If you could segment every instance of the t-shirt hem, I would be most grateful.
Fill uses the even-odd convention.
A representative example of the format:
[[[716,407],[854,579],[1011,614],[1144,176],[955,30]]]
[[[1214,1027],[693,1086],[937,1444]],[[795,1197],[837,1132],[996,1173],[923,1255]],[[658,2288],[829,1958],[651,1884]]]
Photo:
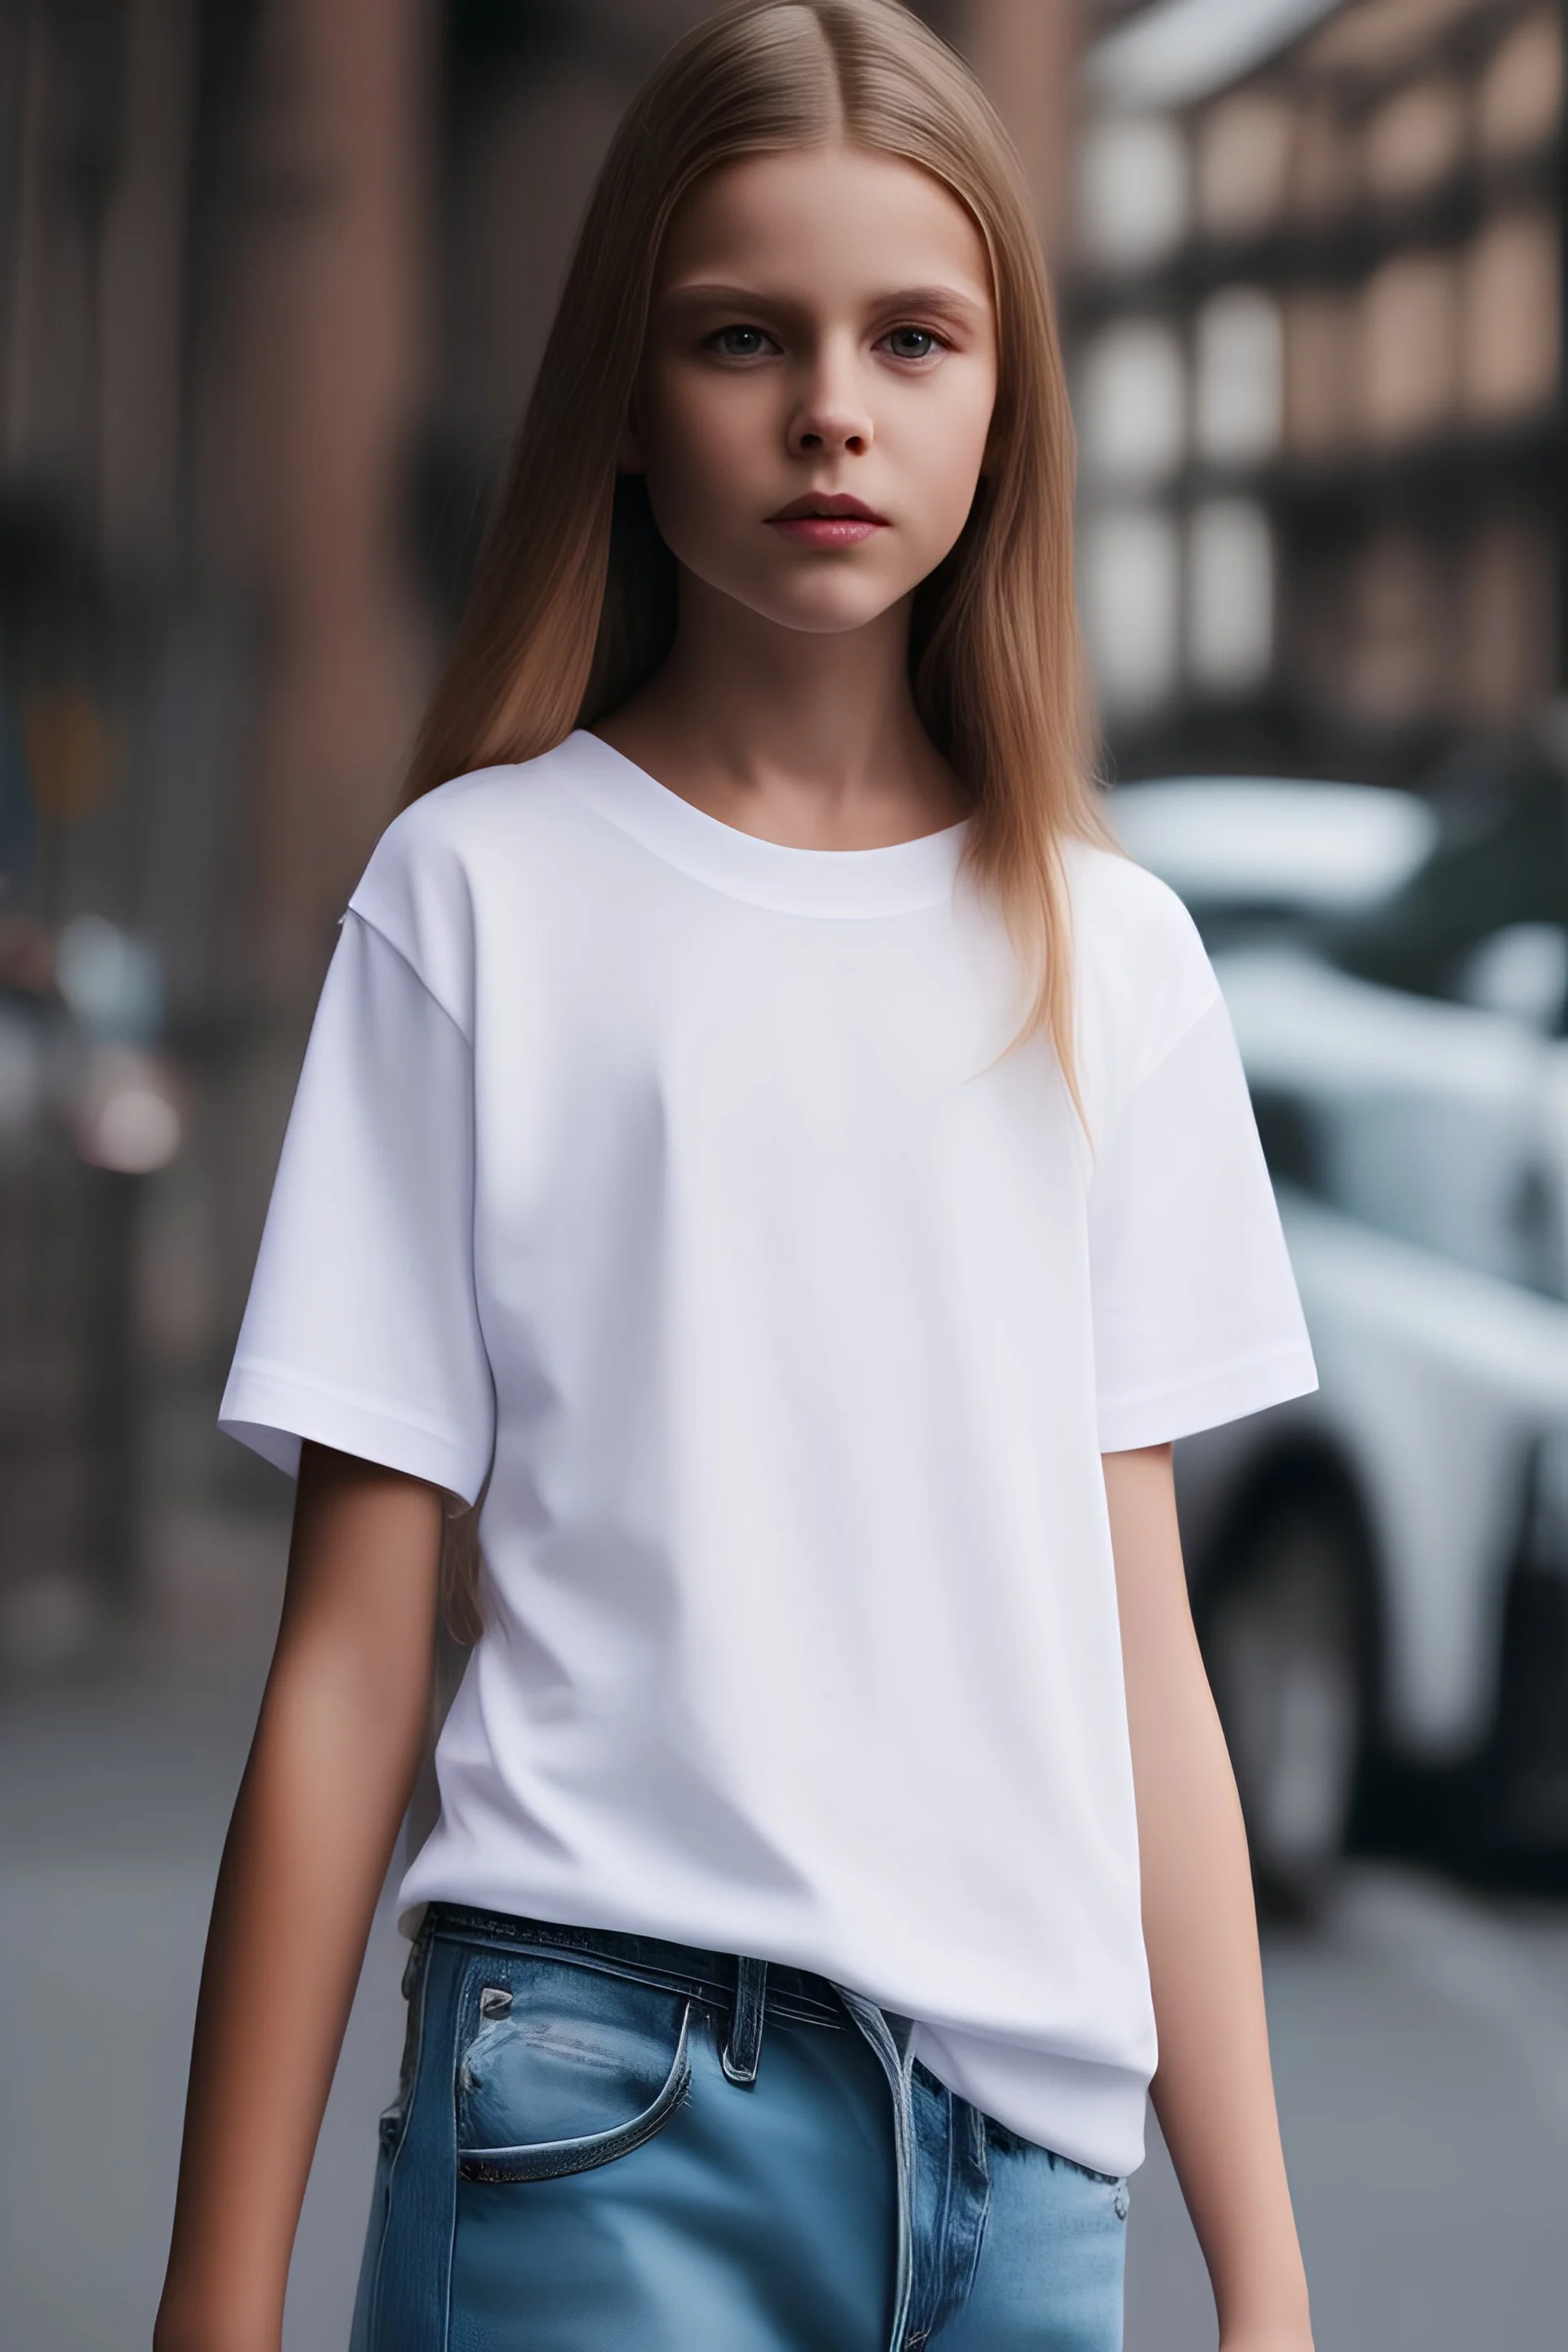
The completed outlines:
[[[1024,2137],[1091,2170],[1120,2179],[1134,2171],[1143,2163],[1149,2074],[1145,2070],[1038,2048],[993,2042],[986,2037],[987,2053],[1000,2059],[1003,2070],[995,2079],[977,2074],[973,2063],[978,2039],[948,2027],[935,2033],[929,2046],[921,2020],[916,2020],[912,2048],[925,2064],[960,2095]],[[961,2046],[951,2052],[942,2047],[950,2032]],[[1016,2082],[1027,2084],[1026,2102],[1016,2094]]]
[[[381,1402],[353,1397],[294,1374],[236,1363],[218,1411],[218,1428],[291,1476],[297,1475],[301,1442],[308,1440],[445,1488],[472,1505],[482,1488],[488,1463],[462,1435],[401,1413]]]
[[[1319,1386],[1316,1367],[1310,1349],[1302,1347],[1260,1359],[1251,1358],[1197,1381],[1187,1381],[1100,1404],[1099,1414],[1099,1446],[1102,1454],[1171,1442],[1312,1392]]]
[[[958,2022],[949,2014],[939,2022],[913,2017],[913,2052],[952,2089],[1025,2138],[1097,2172],[1121,2179],[1143,2162],[1147,2095],[1152,2063],[1137,2063],[1129,2046],[1127,2057],[1091,2057],[1035,2039],[1015,2039]],[[646,1932],[713,1949],[731,1949],[737,1939],[710,1919],[688,1934],[668,1918],[647,1927],[629,1911],[527,1890],[513,1883],[453,1867],[437,1831],[409,1862],[399,1884],[395,1906],[398,1932],[410,1939],[420,1931],[429,1904],[441,1903],[585,1927],[603,1926],[631,1933]],[[887,1991],[867,1991],[859,1971],[852,1982],[829,1952],[795,1948],[790,1961],[886,2005]]]

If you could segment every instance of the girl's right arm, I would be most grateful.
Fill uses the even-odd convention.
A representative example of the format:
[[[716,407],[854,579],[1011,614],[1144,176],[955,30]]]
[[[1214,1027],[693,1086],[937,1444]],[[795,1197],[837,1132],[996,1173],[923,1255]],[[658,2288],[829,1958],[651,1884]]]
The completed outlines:
[[[443,1499],[435,1486],[308,1444],[302,1454],[285,1599],[275,1655],[219,1873],[197,2011],[171,2258],[154,2335],[155,2352],[279,2352],[289,2257],[312,2155],[374,1909],[426,1738]]]

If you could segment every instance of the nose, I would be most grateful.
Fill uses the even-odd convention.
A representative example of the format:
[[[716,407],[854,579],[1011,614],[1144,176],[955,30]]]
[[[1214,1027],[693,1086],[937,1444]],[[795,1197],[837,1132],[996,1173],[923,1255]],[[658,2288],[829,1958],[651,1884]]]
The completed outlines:
[[[850,356],[824,352],[819,356],[789,423],[787,439],[791,456],[865,454],[874,439],[872,418]]]

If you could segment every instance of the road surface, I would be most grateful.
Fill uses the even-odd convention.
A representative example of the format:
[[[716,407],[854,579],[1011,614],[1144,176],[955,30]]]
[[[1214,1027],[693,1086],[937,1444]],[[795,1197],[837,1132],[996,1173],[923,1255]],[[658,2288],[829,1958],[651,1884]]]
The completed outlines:
[[[245,1538],[228,1526],[184,1530],[186,1550],[217,1547],[230,1566],[216,1613],[200,1559],[184,1583],[205,1608],[174,1607],[139,1658],[68,1684],[10,1694],[0,1711],[0,2339],[11,2352],[145,2352],[166,2237],[192,2004],[218,1846],[248,1738],[277,1584],[279,1530],[262,1523]],[[1319,2352],[1556,2352],[1568,2298],[1568,1906],[1479,1898],[1415,1871],[1357,1865],[1321,1932],[1270,1940],[1267,1959],[1272,2032],[1289,2157],[1313,2285]],[[385,1916],[378,1922],[311,2183],[290,2294],[288,2352],[330,2352],[343,2345],[368,2187],[374,2118],[391,2088],[401,2024],[399,1943]],[[1200,2261],[1159,2147],[1132,2186],[1128,2352],[1214,2352],[1215,2328]]]

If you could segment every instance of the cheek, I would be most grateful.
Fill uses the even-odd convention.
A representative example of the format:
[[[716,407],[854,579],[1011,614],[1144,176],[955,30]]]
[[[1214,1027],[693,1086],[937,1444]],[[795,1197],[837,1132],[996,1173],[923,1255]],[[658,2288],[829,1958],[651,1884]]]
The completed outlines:
[[[922,504],[933,534],[952,537],[961,527],[973,501],[985,454],[993,406],[992,395],[982,386],[970,396],[921,410],[910,421],[904,439],[906,464],[923,487]]]
[[[683,387],[672,394],[667,388],[649,399],[643,412],[642,456],[650,502],[668,540],[700,540],[723,528],[730,511],[746,505],[745,484],[755,461],[759,435],[767,429],[763,421],[746,413],[752,404],[733,397],[703,400],[700,390]]]

